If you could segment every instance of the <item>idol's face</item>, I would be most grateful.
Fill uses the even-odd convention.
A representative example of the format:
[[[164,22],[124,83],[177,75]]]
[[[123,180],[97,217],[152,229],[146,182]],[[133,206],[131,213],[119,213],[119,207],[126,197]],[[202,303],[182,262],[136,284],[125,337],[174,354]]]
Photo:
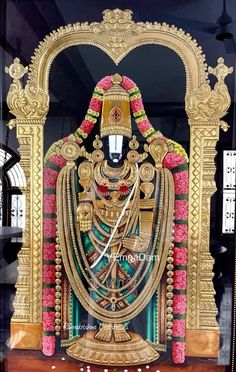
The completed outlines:
[[[123,162],[127,155],[128,149],[128,144],[129,140],[127,137],[120,135],[109,135],[111,136],[107,136],[102,139],[104,148],[105,156],[106,160],[108,161],[110,165],[114,166],[118,166],[123,163]]]

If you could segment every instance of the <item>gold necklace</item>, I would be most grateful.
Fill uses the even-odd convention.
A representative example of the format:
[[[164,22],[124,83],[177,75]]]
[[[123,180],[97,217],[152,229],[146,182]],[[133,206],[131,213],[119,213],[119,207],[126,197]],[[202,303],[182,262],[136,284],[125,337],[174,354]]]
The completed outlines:
[[[119,171],[116,175],[116,168],[114,168],[114,173],[111,177],[107,177],[102,171],[101,167],[103,163],[104,162],[99,162],[95,164],[94,171],[94,178],[97,184],[100,185],[105,185],[107,186],[109,190],[119,190],[121,183],[121,181],[125,182],[125,184],[128,188],[132,186],[135,181],[137,177],[137,171],[136,166],[127,161],[124,163],[130,166],[128,167],[127,165],[127,173],[123,175],[125,176],[121,178],[122,173],[119,174]],[[114,179],[112,183],[110,179]],[[111,166],[110,169],[112,169]]]
[[[97,192],[95,185],[93,184],[91,187],[91,193],[93,198],[93,202],[97,205],[97,201],[96,196],[97,196],[99,201],[100,199],[104,205],[109,209],[111,209],[115,207],[120,208],[121,208],[125,205],[126,201],[126,199],[122,200],[118,200],[120,195],[115,196],[111,199],[105,199],[101,194]],[[114,193],[117,193],[117,191],[114,191]]]
[[[139,296],[128,307],[123,310],[120,310],[113,313],[111,311],[105,310],[98,306],[94,300],[93,301],[84,287],[83,283],[78,275],[76,283],[72,269],[76,272],[75,265],[71,262],[72,258],[70,251],[64,248],[69,244],[70,240],[66,231],[64,232],[62,210],[59,208],[63,205],[65,212],[67,205],[65,202],[65,194],[61,199],[61,195],[58,191],[57,205],[59,213],[59,225],[60,223],[59,229],[63,260],[68,278],[76,295],[82,304],[89,313],[96,318],[102,321],[108,322],[113,320],[117,323],[122,323],[131,319],[137,315],[147,304],[154,292],[156,287],[159,282],[164,270],[167,256],[166,254],[162,257],[162,261],[161,269],[157,272],[158,266],[154,265],[152,274]],[[172,178],[170,184],[171,198],[169,201],[169,205],[167,220],[169,224],[165,235],[167,240],[170,239],[172,226],[171,221],[173,217],[172,214],[174,203],[173,193],[174,191],[173,180]],[[159,249],[164,249],[163,242],[161,239]],[[69,259],[73,267],[70,268],[68,259]],[[60,185],[60,181],[64,173],[58,178]],[[166,198],[165,204],[166,206],[168,202]],[[73,220],[72,222],[72,228],[73,226]],[[82,244],[81,240],[79,244]],[[72,214],[71,216],[70,215],[72,221]],[[66,220],[65,223],[67,225]]]
[[[89,264],[88,264],[86,255],[84,255],[84,251],[82,247],[81,251],[84,263],[88,271],[96,284],[107,291],[114,293],[115,292],[119,292],[131,286],[138,276],[141,271],[144,264],[144,261],[142,261],[131,280],[125,285],[123,287],[117,288],[112,289],[103,285],[94,274],[91,269]],[[102,295],[100,291],[97,291],[97,289],[86,275],[86,279],[91,287],[102,297],[105,298],[110,301],[110,297],[108,297],[103,294]],[[119,301],[135,291],[137,287],[137,285],[134,286],[132,286],[132,288],[129,292],[129,294],[123,294],[125,295],[119,297]],[[77,239],[78,238],[78,234],[80,234],[76,228]],[[74,191],[74,202],[76,200],[75,193]],[[79,259],[79,255],[76,255],[78,260]],[[74,184],[74,178],[71,183]],[[137,190],[139,189],[137,187],[136,194],[138,194]],[[78,252],[77,248],[76,250],[75,248],[75,252]],[[133,205],[138,205],[138,202]],[[80,239],[78,239],[78,242],[80,242]],[[147,269],[148,270],[149,268],[149,264]],[[74,241],[73,238],[72,241]],[[74,190],[74,186],[73,189]]]
[[[109,166],[107,160],[105,160],[101,162],[100,166],[100,170],[102,175],[107,178],[121,179],[125,178],[125,177],[130,170],[131,168],[131,163],[126,160],[124,160],[124,164],[120,167],[113,167]]]
[[[103,235],[108,238],[110,237],[110,233],[107,232],[102,228],[97,220],[95,213],[93,216],[93,223],[97,230]],[[115,238],[120,238],[122,237],[123,231],[119,232],[116,231]],[[107,225],[107,221],[105,220],[103,221],[101,220],[103,223]],[[99,220],[101,219],[98,216]],[[111,227],[113,228],[115,227],[113,226]],[[124,226],[119,226],[122,227]],[[112,226],[108,226],[110,227]]]
[[[138,267],[135,274],[131,279],[125,286],[118,288],[117,289],[104,286],[93,273],[90,267],[87,263],[87,259],[85,258],[84,262],[86,266],[86,269],[89,270],[92,277],[95,282],[98,282],[98,286],[104,289],[113,293],[116,292],[120,292],[127,288],[131,286],[131,282],[133,283],[141,271],[143,266],[144,262],[142,261],[143,264]],[[135,284],[129,291],[120,297],[118,297],[118,300],[124,299],[134,292],[139,285],[145,277],[147,273],[149,270],[151,262],[149,260],[144,271],[139,279]],[[99,293],[100,296],[110,301],[110,297],[105,296],[105,295],[100,293],[93,284],[90,280],[89,278],[86,278],[89,283],[94,290]],[[153,254],[156,246],[155,242],[152,247],[151,254],[152,256]],[[160,226],[161,221],[160,218],[157,224],[157,227],[161,227]],[[160,201],[160,210],[163,205],[163,201],[164,200]],[[164,187],[162,187],[163,192],[164,191]],[[158,237],[158,234],[156,234],[156,237]]]
[[[98,239],[96,235],[93,231],[94,230],[90,230],[89,232],[88,230],[88,235],[92,243],[95,250],[99,250],[98,251],[101,255],[102,251],[99,247],[100,245],[101,247],[101,248],[106,246],[106,242],[104,242]],[[110,247],[116,246],[118,243],[116,239],[110,243]],[[105,256],[109,256],[108,254],[106,255],[105,253]]]
[[[151,262],[149,261],[140,279],[136,282],[134,286],[132,286],[142,269],[144,264],[144,259],[141,263],[133,276],[128,283],[122,287],[118,288],[112,288],[104,286],[98,279],[94,274],[91,269],[90,266],[87,261],[87,257],[85,255],[84,261],[86,268],[89,272],[94,281],[95,282],[96,282],[99,287],[104,289],[113,293],[118,292],[124,291],[127,288],[132,287],[128,292],[118,298],[119,300],[123,299],[127,297],[135,291],[146,275],[149,269]],[[108,297],[100,293],[93,284],[87,276],[86,275],[86,279],[91,287],[98,292],[101,297],[105,298],[110,301],[110,297]],[[155,249],[155,245],[153,245],[152,252],[151,254],[153,254]],[[82,247],[82,252],[84,252],[83,249]],[[74,250],[77,252],[77,249]]]

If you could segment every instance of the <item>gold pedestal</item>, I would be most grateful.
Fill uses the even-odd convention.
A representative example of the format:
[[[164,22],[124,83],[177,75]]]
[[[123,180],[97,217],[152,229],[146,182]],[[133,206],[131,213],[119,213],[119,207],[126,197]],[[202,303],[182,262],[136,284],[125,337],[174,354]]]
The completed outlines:
[[[219,330],[192,330],[186,329],[186,357],[196,357],[215,358],[219,358],[220,335]]]
[[[10,348],[15,349],[22,349],[41,350],[42,348],[42,324],[40,323],[19,323],[11,321],[11,329]]]
[[[131,339],[130,341],[120,342],[111,341],[110,343],[103,342],[94,338],[96,331],[89,331],[75,343],[66,350],[68,355],[80,361],[93,364],[103,365],[124,366],[139,365],[154,361],[159,358],[158,352],[139,335],[135,333],[129,332]]]

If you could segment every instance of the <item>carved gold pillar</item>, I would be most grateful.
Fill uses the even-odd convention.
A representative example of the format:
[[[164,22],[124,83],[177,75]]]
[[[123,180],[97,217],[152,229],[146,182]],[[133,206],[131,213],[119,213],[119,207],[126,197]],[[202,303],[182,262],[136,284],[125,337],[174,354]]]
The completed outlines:
[[[219,138],[219,131],[220,127],[226,131],[229,125],[219,119],[226,114],[226,111],[230,104],[230,99],[226,85],[224,83],[224,78],[233,71],[224,65],[224,60],[219,57],[217,66],[213,70],[210,66],[208,71],[216,76],[218,80],[213,90],[208,83],[202,85],[186,97],[186,110],[189,116],[190,132],[190,167],[189,171],[190,183],[189,206],[189,253],[187,299],[187,324],[186,341],[187,355],[192,356],[196,356],[217,357],[219,349],[219,328],[216,320],[217,310],[214,297],[215,292],[212,280],[214,275],[213,270],[214,261],[210,253],[210,224],[211,198],[216,190],[216,187],[214,178],[216,169],[214,159],[216,155],[216,145]]]
[[[216,322],[217,311],[214,296],[215,293],[212,280],[213,276],[213,265],[214,261],[209,252],[210,234],[210,205],[211,197],[216,190],[214,178],[215,172],[214,158],[216,154],[215,146],[219,138],[219,124],[206,122],[201,123],[192,121],[190,124],[190,150],[192,154],[190,164],[190,198],[189,203],[190,207],[189,214],[189,253],[188,276],[188,284],[187,337],[195,340],[195,342],[187,342],[187,353],[190,355],[198,355],[205,352],[207,355],[212,354],[216,355],[218,351],[218,325]],[[211,343],[208,348],[205,346]]]
[[[21,65],[19,60],[15,59],[13,64],[6,70],[14,80],[10,87],[7,99],[8,107],[17,118],[9,122],[10,128],[16,125],[17,135],[20,146],[19,151],[21,155],[20,163],[24,171],[26,179],[26,187],[21,191],[25,195],[26,203],[26,224],[23,234],[23,245],[18,255],[18,277],[16,285],[16,295],[13,303],[14,313],[11,322],[11,343],[13,347],[22,348],[41,349],[42,287],[42,212],[43,164],[43,148],[45,116],[48,110],[49,100],[47,94],[38,89],[31,83],[27,83],[24,89],[19,79],[28,71]]]

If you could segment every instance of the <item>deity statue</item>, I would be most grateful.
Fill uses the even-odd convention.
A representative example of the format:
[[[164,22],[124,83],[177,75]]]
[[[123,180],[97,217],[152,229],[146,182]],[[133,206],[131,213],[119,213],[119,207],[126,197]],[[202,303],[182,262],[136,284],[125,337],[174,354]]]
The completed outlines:
[[[75,133],[53,145],[45,157],[44,190],[44,226],[43,321],[44,327],[43,354],[52,355],[56,336],[61,336],[61,345],[67,347],[67,353],[78,360],[97,364],[120,365],[136,365],[157,360],[160,352],[166,351],[169,342],[174,353],[179,352],[184,359],[184,346],[186,299],[187,195],[187,157],[183,148],[175,142],[166,138],[152,127],[145,113],[139,88],[128,78],[116,74],[101,80],[95,88],[85,120]],[[90,153],[82,144],[94,126],[101,111],[100,132],[91,142],[93,149]],[[143,148],[132,133],[131,108],[138,127],[146,141]]]

